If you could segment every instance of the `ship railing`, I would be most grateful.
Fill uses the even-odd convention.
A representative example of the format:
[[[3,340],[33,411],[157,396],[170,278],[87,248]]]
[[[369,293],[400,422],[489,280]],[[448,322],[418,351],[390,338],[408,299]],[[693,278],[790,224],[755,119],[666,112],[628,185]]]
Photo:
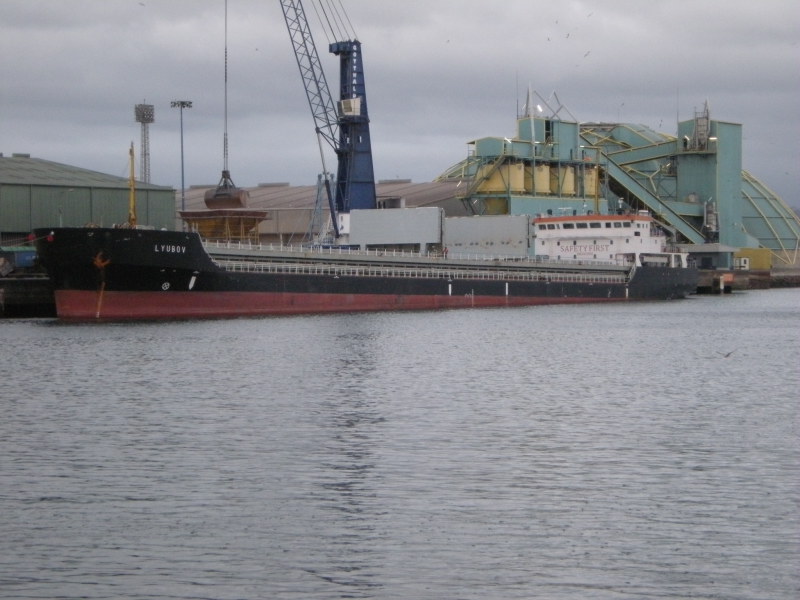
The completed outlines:
[[[516,265],[543,265],[562,264],[566,266],[598,265],[629,266],[630,261],[619,259],[602,260],[594,259],[589,260],[565,258],[556,259],[548,256],[538,256],[449,252],[446,256],[439,252],[424,253],[401,249],[362,249],[351,247],[322,246],[318,245],[310,246],[279,244],[256,244],[245,241],[213,241],[203,240],[205,247],[213,253],[213,249],[241,250],[245,252],[275,252],[305,254],[310,252],[321,255],[356,257],[360,256],[405,259],[444,259],[471,262],[481,262],[490,263],[507,262]]]
[[[393,277],[455,280],[460,279],[469,279],[511,281],[540,281],[594,283],[625,283],[626,273],[601,273],[581,272],[489,270],[464,268],[436,268],[428,267],[351,265],[315,263],[286,263],[225,260],[217,263],[227,271],[247,273],[267,273],[301,275],[324,275],[338,277]]]

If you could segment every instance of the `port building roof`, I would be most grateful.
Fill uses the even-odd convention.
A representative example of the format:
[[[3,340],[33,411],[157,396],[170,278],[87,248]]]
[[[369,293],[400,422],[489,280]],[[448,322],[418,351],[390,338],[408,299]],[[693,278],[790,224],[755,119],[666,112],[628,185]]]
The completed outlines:
[[[377,183],[377,198],[402,198],[406,207],[415,207],[436,205],[440,206],[454,201],[459,185],[456,181],[420,182],[416,183],[406,179],[382,180]],[[249,208],[282,209],[308,209],[315,207],[317,195],[317,185],[292,186],[287,183],[265,183],[258,186],[245,188],[249,194]],[[216,184],[193,186],[185,191],[185,205],[188,210],[195,210],[205,208],[204,195],[207,190],[216,188]],[[180,190],[177,195],[180,199]]]
[[[129,184],[128,178],[115,176],[103,173],[32,157],[28,154],[13,154],[9,156],[0,155],[0,184],[9,185],[68,186],[84,187],[115,188],[128,188]],[[171,188],[138,182],[136,184],[137,189],[157,189],[162,190]]]

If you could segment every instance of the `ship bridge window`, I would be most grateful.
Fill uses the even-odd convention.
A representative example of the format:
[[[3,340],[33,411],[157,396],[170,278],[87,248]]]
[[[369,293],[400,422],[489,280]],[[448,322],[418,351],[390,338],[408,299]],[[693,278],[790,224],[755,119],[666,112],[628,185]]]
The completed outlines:
[[[623,225],[619,222],[614,222],[614,227],[617,228],[621,228],[622,226]]]
[[[605,225],[606,228],[611,228],[612,226],[613,225],[609,222],[606,222]]]
[[[574,223],[564,223],[563,226],[564,229],[574,229],[575,227]]]
[[[552,230],[556,229],[556,225],[554,224],[548,224],[547,226],[548,230]]]
[[[631,227],[631,223],[629,222],[624,222],[622,227],[629,228]]]
[[[548,227],[544,224],[541,224],[538,226],[539,230],[546,230],[547,228]]]
[[[587,229],[588,227],[588,223],[582,222],[580,222],[576,224],[578,229]]]
[[[590,228],[599,228],[601,227],[601,223],[597,222],[592,222],[589,224]]]

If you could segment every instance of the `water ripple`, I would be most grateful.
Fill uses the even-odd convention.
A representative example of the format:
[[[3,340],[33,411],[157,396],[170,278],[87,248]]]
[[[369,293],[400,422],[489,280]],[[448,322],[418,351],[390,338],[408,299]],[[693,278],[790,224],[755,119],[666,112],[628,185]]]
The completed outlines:
[[[624,599],[634,598],[785,599],[800,597],[800,557],[798,373],[800,300],[797,290],[776,290],[667,303],[236,320],[207,322],[66,326],[44,321],[2,321],[4,390],[0,428],[0,596],[11,598],[293,598]]]

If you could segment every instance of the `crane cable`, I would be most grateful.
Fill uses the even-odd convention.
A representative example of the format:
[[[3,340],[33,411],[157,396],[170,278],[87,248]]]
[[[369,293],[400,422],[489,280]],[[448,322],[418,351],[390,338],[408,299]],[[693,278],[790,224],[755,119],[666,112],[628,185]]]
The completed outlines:
[[[356,39],[354,29],[348,15],[343,6],[341,0],[311,0],[312,5],[319,21],[328,43],[349,39]]]
[[[357,34],[356,36],[355,30],[349,18],[349,16],[341,3],[341,0],[338,0],[339,5],[343,16],[343,20],[347,22],[347,27],[349,27],[348,31],[350,32],[347,37],[353,39],[357,39]]]
[[[224,124],[223,147],[223,170],[228,172],[228,42],[227,38],[228,34],[228,2],[225,0],[224,30]]]

